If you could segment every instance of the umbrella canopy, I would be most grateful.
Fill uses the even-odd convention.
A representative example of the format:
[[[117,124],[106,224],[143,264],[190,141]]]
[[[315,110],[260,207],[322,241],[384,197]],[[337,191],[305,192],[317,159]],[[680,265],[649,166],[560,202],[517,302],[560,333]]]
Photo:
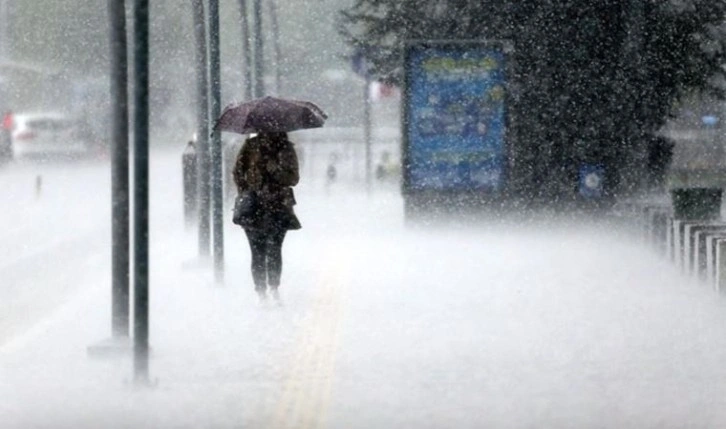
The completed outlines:
[[[311,102],[278,98],[267,96],[246,102],[229,104],[223,111],[215,126],[216,129],[244,134],[263,132],[285,132],[303,129],[322,127],[327,116],[320,108]]]

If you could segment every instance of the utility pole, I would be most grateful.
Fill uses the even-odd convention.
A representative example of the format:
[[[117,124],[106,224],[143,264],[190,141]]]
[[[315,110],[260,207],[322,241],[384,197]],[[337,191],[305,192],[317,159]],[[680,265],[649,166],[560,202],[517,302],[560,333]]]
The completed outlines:
[[[124,0],[108,0],[108,6],[110,25],[111,54],[110,63],[110,88],[112,127],[111,173],[112,191],[111,203],[112,210],[112,338],[129,338],[130,277],[129,184],[129,157],[128,90],[126,17]]]
[[[247,101],[253,98],[253,87],[252,64],[252,56],[250,38],[250,30],[248,14],[247,0],[239,0],[240,18],[243,54],[243,58],[244,92],[244,100]]]
[[[210,176],[209,111],[207,68],[207,56],[206,23],[203,0],[192,0],[195,41],[195,66],[197,81],[197,147],[198,207],[199,211],[198,234],[199,256],[203,258],[210,255],[211,234],[210,229]]]
[[[212,206],[214,261],[215,280],[219,285],[224,279],[224,252],[223,219],[223,188],[222,175],[223,163],[220,130],[216,129],[212,132],[211,153],[211,170]],[[209,123],[214,124],[221,114],[220,99],[221,99],[220,52],[219,13],[219,0],[209,0],[209,68],[210,100]]]
[[[372,183],[372,164],[371,143],[372,145],[371,130],[372,125],[371,122],[371,100],[370,89],[372,80],[369,73],[367,71],[365,75],[363,101],[364,101],[363,118],[363,131],[365,150],[365,172],[366,188],[369,193],[371,191]]]
[[[125,0],[108,0],[107,5],[109,22],[110,56],[110,74],[111,124],[111,248],[111,338],[88,347],[88,355],[97,357],[130,353],[130,246],[129,137],[128,70]]]
[[[149,20],[149,0],[134,0],[134,147],[134,281],[134,379],[137,384],[147,385],[149,381],[149,260],[148,253],[149,231],[148,225],[149,217]]]
[[[8,4],[8,0],[0,0],[0,61],[4,62],[9,60],[8,49],[10,45],[8,40],[9,34],[8,27],[9,27]]]
[[[281,81],[281,52],[279,38],[279,30],[276,0],[269,0],[270,16],[271,27],[273,39],[275,58],[275,92],[278,97],[282,94]]]
[[[264,94],[264,64],[262,29],[262,11],[261,0],[253,0],[254,32],[253,30],[254,44],[254,98],[261,98]]]

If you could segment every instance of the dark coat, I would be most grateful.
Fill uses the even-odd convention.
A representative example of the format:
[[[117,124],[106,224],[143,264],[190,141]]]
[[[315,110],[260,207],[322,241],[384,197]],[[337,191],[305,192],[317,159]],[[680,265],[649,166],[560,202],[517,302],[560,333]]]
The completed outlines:
[[[259,198],[260,208],[249,223],[249,229],[262,230],[279,229],[292,230],[301,228],[300,222],[294,212],[293,207],[296,203],[292,187],[299,182],[299,166],[297,156],[292,143],[285,138],[273,139],[266,135],[261,134],[245,141],[239,152],[234,166],[233,177],[239,194],[245,191],[254,191]]]

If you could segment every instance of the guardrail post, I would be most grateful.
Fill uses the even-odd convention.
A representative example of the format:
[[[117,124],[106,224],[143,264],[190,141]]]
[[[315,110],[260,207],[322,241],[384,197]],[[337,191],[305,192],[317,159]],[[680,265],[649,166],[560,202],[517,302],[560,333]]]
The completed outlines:
[[[708,235],[706,239],[706,273],[705,278],[707,282],[715,288],[718,288],[716,275],[718,263],[717,256],[717,251],[718,241],[721,239],[726,239],[726,231],[722,231],[717,233]]]
[[[726,239],[717,239],[716,256],[717,263],[716,278],[716,289],[719,293],[723,293],[724,289],[726,285]]]
[[[699,279],[705,280],[707,277],[707,261],[708,245],[707,238],[726,231],[726,224],[714,224],[710,225],[704,225],[695,229],[694,238],[694,246],[693,250],[694,260],[692,272]]]

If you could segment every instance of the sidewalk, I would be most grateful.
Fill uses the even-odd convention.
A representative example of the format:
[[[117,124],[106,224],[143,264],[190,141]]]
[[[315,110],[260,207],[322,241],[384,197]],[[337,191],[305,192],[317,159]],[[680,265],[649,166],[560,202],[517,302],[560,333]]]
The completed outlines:
[[[91,359],[85,348],[109,336],[110,300],[106,278],[86,278],[87,287],[55,314],[0,349],[0,428],[455,428],[726,427],[726,309],[722,300],[707,288],[681,278],[671,266],[610,230],[553,223],[526,227],[441,227],[428,230],[404,229],[398,197],[393,193],[368,198],[361,193],[327,195],[303,189],[299,197],[303,230],[290,233],[284,248],[283,306],[259,305],[249,282],[247,246],[241,232],[230,227],[226,232],[226,284],[215,286],[209,269],[194,267],[196,239],[193,235],[151,235],[151,374],[155,388],[134,388],[130,358]]]

